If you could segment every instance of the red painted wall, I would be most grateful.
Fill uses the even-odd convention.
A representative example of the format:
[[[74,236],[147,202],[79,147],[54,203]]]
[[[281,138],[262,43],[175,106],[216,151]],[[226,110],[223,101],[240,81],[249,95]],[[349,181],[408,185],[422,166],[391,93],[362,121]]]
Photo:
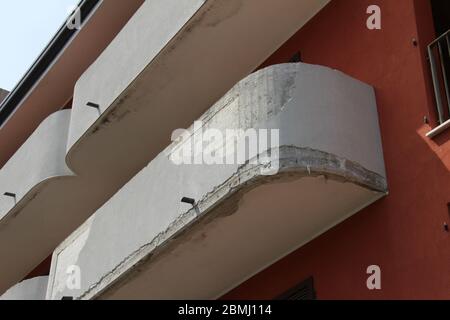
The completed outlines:
[[[303,62],[323,65],[338,69],[375,87],[377,99],[390,194],[386,197],[252,278],[225,296],[226,299],[272,299],[310,276],[314,276],[318,299],[416,299],[423,298],[450,299],[450,234],[444,231],[443,224],[450,220],[447,205],[450,200],[450,130],[432,141],[424,136],[431,128],[423,122],[424,115],[434,119],[434,110],[425,51],[426,46],[434,37],[430,5],[427,0],[333,0],[330,4],[267,60],[266,65],[287,62],[294,53],[300,51]],[[366,286],[366,268],[373,264],[380,265],[382,273],[382,291],[369,291]],[[382,30],[371,31],[366,28],[367,7],[373,4],[380,5],[382,12]],[[418,47],[411,42],[414,38],[418,39]]]

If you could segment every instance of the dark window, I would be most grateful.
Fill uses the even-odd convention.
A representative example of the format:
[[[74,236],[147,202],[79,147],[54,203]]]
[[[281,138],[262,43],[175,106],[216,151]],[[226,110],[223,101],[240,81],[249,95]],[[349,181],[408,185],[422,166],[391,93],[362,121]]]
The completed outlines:
[[[432,9],[434,22],[435,25],[436,35],[438,37],[445,33],[446,31],[450,30],[450,1],[446,0],[431,0]]]
[[[314,287],[314,281],[312,277],[311,277],[301,283],[283,294],[279,296],[276,300],[316,300],[316,293]]]

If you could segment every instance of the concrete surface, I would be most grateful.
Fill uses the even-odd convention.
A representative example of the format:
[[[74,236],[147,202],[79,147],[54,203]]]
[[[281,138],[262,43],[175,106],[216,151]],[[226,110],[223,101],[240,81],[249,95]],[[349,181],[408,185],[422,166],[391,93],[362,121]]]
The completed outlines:
[[[46,293],[48,282],[48,275],[43,277],[39,277],[26,280],[18,284],[10,289],[0,297],[0,300],[45,300]]]
[[[161,151],[169,142],[172,129],[188,125],[215,102],[240,79],[247,75],[291,35],[319,11],[329,0],[308,0],[304,1],[286,0],[274,2],[269,0],[193,1],[153,1],[144,2],[117,37],[78,81],[76,85],[67,146],[66,163],[76,177],[66,175],[32,186],[37,180],[22,166],[24,184],[18,192],[23,200],[7,213],[0,223],[0,252],[1,260],[0,293],[15,284],[50,254],[56,245],[93,213]],[[97,109],[86,106],[88,102],[100,104],[101,117],[96,119]],[[31,160],[28,168],[35,168]],[[22,190],[30,190],[24,197]],[[5,203],[5,209],[10,208],[10,204]],[[272,28],[266,28],[269,20]],[[5,180],[8,189],[12,185]]]
[[[72,223],[78,215],[72,211],[78,207],[68,208],[60,206],[61,201],[68,205],[72,203],[66,199],[73,197],[72,189],[68,187],[73,175],[66,165],[65,160],[70,114],[70,110],[64,110],[53,114],[44,121],[0,171],[0,289],[1,293],[24,277],[38,264],[45,259],[46,255],[71,231],[67,228],[74,228],[82,222]],[[5,193],[15,194],[15,197],[6,195]]]
[[[329,68],[303,64],[285,64],[268,67],[251,75],[240,82],[199,119],[204,123],[203,129],[216,129],[222,132],[228,129],[266,128],[280,130],[280,171],[274,176],[261,175],[260,165],[176,165],[168,159],[180,145],[179,141],[173,143],[150,163],[103,206],[78,230],[55,251],[47,297],[52,300],[71,295],[81,299],[100,298],[158,298],[209,299],[218,297],[254,274],[386,194],[387,190],[374,92],[371,87]],[[68,267],[78,265],[82,273],[81,290],[69,290],[65,287]],[[196,207],[180,202],[182,196],[196,199]],[[194,136],[199,133],[192,127],[188,131]],[[261,156],[268,150],[258,150]]]
[[[70,116],[70,110],[64,110],[56,113],[47,118],[30,137],[27,141],[5,165],[0,171],[0,220],[3,220],[8,212],[26,196],[34,187],[38,188],[40,184],[52,178],[71,175],[71,171],[67,167],[65,161],[65,148],[67,141]],[[3,195],[6,193],[15,193],[16,199]]]
[[[207,0],[169,0],[165,1],[146,1],[118,36],[77,82],[74,94],[74,106],[69,137],[67,163],[75,173],[98,176],[109,184],[114,193],[127,182],[170,143],[169,137],[174,129],[188,126],[219,99],[235,84],[250,73],[297,30],[320,10],[329,0],[308,0],[304,1],[288,0],[277,1],[267,0],[233,0],[227,1]],[[99,104],[100,110],[86,106],[89,102]]]
[[[145,0],[109,0],[99,2],[98,6],[76,35],[60,53],[25,97],[17,105],[13,113],[6,123],[2,124],[0,132],[0,167],[2,167],[18,149],[48,116],[62,108],[72,99],[75,83],[86,69],[96,60],[143,2]]]

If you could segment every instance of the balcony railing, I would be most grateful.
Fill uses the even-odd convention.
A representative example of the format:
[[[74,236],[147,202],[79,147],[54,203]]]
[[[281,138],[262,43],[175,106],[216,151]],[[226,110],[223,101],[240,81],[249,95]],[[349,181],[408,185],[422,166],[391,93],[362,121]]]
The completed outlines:
[[[450,120],[450,86],[449,82],[450,72],[450,30],[449,30],[434,41],[428,46],[428,53],[431,66],[431,70],[435,96],[438,119],[439,124],[442,125]]]

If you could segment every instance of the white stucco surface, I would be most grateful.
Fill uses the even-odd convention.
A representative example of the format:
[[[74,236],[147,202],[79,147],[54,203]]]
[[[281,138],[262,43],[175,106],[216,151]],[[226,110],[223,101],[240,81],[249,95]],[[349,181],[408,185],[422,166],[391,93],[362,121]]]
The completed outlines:
[[[0,297],[0,300],[45,300],[48,281],[48,276],[43,276],[25,280],[16,285],[10,289]]]
[[[62,111],[49,117],[0,172],[0,293],[15,284],[51,253],[55,246],[83,222],[168,145],[172,129],[188,125],[228,91],[236,82],[245,77],[330,1],[328,0],[284,0],[275,2],[271,0],[232,0],[228,1],[210,0],[147,0],[116,38],[76,84],[72,111]],[[4,196],[4,192],[16,193],[16,199]],[[100,110],[87,106],[88,102],[100,105]]]
[[[382,196],[387,190],[374,91],[370,86],[329,68],[304,64],[285,64],[268,67],[253,74],[242,80],[200,118],[204,125],[202,130],[215,129],[223,132],[229,129],[278,129],[280,136],[280,172],[272,177],[262,176],[257,166],[232,164],[226,165],[176,165],[168,158],[180,144],[176,141],[160,154],[106,203],[77,231],[55,251],[48,298],[55,299],[68,295],[80,298],[93,298],[107,292],[106,296],[121,298],[121,289],[138,298],[212,298],[242,281],[247,276],[274,261],[323,232]],[[257,194],[261,188],[272,188],[262,198],[281,199],[283,194],[292,197],[278,206],[286,208],[283,212],[268,212],[265,221],[258,218],[258,212],[265,212],[256,199],[250,208],[244,206],[246,193]],[[82,273],[82,286],[80,290],[67,290],[66,285],[66,269],[72,265],[80,266]],[[195,286],[196,290],[174,291],[175,286],[182,287],[186,276],[204,280],[204,286]],[[270,223],[297,226],[283,236],[270,230]],[[222,249],[227,251],[227,270],[211,257]],[[178,269],[193,261],[200,263],[181,279]],[[264,241],[251,223],[253,218],[268,237]],[[180,202],[182,196],[197,200],[196,208]],[[116,283],[122,276],[139,269],[135,279],[125,277],[123,282]],[[177,246],[171,247],[175,235],[184,241]],[[200,133],[192,127],[188,129],[193,138]],[[175,256],[165,252],[166,245],[176,252]],[[212,263],[205,272],[201,260]],[[223,219],[215,216],[230,214],[230,218]],[[217,283],[211,279],[220,274],[220,279]],[[196,258],[191,261],[189,257],[193,251]],[[157,277],[164,270],[165,277]],[[266,246],[272,249],[261,252]],[[235,231],[236,237],[228,238]],[[150,256],[157,256],[155,263]],[[266,149],[257,151],[263,155]],[[300,207],[302,213],[295,216]],[[246,267],[240,271],[239,264]],[[204,224],[201,219],[211,221]],[[144,279],[155,279],[148,283]]]
[[[167,0],[161,1],[151,0],[145,2],[114,40],[77,82],[75,87],[72,120],[72,125],[70,129],[70,138],[68,142],[68,150],[99,117],[99,111],[86,106],[89,101],[100,105],[100,112],[104,112],[170,41],[207,0]]]
[[[0,220],[16,205],[14,198],[3,195],[8,192],[16,195],[16,202],[19,203],[25,195],[41,183],[49,179],[62,176],[69,176],[72,174],[66,165],[65,161],[69,122],[70,120],[70,110],[64,110],[55,113],[48,117],[4,166],[0,171]]]
[[[151,0],[145,2],[112,43],[78,81],[74,93],[74,106],[71,121],[68,148],[67,163],[74,173],[99,176],[117,189],[139,172],[150,160],[154,158],[168,145],[171,132],[176,128],[188,126],[220,98],[235,84],[254,70],[283,43],[330,1],[326,0],[283,0],[279,1],[265,0],[231,0],[227,1]],[[99,105],[100,110],[87,106],[89,102]]]

